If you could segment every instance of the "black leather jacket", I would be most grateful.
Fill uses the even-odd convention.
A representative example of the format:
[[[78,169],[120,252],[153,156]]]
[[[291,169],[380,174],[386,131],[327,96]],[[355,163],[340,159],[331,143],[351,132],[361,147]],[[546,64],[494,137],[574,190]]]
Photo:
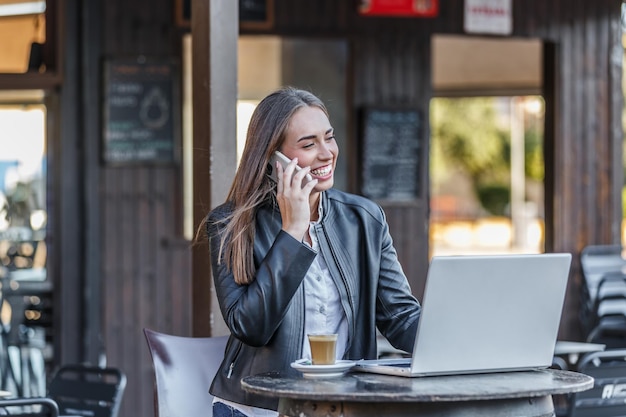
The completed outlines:
[[[230,213],[231,206],[227,203],[216,208],[209,214],[207,228],[209,239],[214,283],[222,315],[231,333],[223,361],[210,389],[213,395],[239,403],[276,410],[277,399],[250,394],[241,389],[240,380],[246,376],[273,371],[296,374],[289,364],[301,357],[304,338],[304,290],[301,284],[316,254],[309,246],[298,241],[281,229],[281,217],[278,208],[269,204],[259,210],[256,220],[256,233],[254,245],[254,260],[257,271],[255,279],[250,285],[237,285],[224,264],[218,264],[220,220]],[[376,203],[361,197],[332,189],[322,193],[323,215],[314,230],[331,275],[340,293],[342,305],[347,318],[349,332],[345,359],[376,358],[376,327],[397,348],[412,352],[420,311],[420,303],[412,295],[406,278],[398,261],[383,211]]]

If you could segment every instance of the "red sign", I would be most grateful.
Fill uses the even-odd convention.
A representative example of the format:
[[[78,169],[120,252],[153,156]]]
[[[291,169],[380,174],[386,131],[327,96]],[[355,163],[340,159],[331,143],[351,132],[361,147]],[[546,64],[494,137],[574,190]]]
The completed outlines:
[[[359,14],[367,16],[391,16],[414,17],[435,17],[438,13],[438,0],[360,0],[359,7]]]

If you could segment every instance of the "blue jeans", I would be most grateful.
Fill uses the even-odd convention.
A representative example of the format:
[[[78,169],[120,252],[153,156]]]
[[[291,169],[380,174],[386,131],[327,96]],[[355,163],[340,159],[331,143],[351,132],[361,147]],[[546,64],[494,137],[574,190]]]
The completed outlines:
[[[219,402],[213,403],[213,417],[247,417],[246,415],[235,409],[226,404]]]

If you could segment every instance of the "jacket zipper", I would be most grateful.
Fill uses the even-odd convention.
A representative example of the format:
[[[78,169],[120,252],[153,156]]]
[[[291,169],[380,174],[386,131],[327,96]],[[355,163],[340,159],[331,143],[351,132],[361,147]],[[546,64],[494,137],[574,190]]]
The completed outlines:
[[[227,378],[230,379],[232,375],[235,365],[237,359],[240,351],[242,347],[242,343],[240,342],[239,341],[239,345],[235,353],[233,360],[231,361],[227,375]]]
[[[320,228],[325,237],[325,244],[328,249],[339,272],[340,276],[342,280],[348,296],[348,300],[351,310],[353,315],[355,310],[352,300],[349,293],[349,287],[346,279],[345,274],[339,261],[338,260],[333,247],[330,244],[330,239],[324,226],[320,224]],[[350,325],[352,335],[354,332],[354,317]],[[349,345],[351,342],[349,339]]]

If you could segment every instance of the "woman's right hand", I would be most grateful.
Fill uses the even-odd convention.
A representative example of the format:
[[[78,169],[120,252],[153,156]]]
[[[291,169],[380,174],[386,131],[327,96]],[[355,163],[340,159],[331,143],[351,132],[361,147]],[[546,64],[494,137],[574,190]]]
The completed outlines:
[[[311,193],[318,181],[316,178],[302,186],[302,183],[305,177],[310,171],[310,167],[303,168],[294,174],[298,160],[295,157],[287,166],[284,170],[281,164],[277,163],[276,168],[278,173],[277,194],[277,199],[281,214],[282,220],[282,229],[299,241],[303,240],[308,230],[311,217],[311,212],[310,199]]]

